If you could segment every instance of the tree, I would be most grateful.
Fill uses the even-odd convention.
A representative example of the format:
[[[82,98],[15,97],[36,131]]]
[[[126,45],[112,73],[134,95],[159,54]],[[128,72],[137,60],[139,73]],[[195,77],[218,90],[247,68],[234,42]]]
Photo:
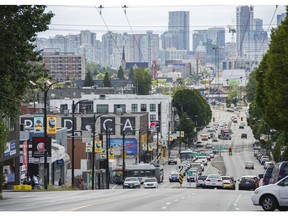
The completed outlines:
[[[191,145],[191,142],[188,141],[192,141],[196,133],[194,132],[196,124],[195,126],[195,123],[189,117],[187,114],[187,113],[184,112],[181,116],[180,121],[176,128],[176,130],[180,131],[184,131],[184,134],[186,139],[188,143],[188,147],[192,146]]]
[[[134,70],[134,78],[133,83],[135,87],[136,85],[136,93],[139,95],[149,95],[149,94],[151,90],[151,84],[152,82],[149,69],[138,68]]]
[[[112,87],[112,84],[108,74],[108,72],[106,72],[104,77],[103,84],[104,87]]]
[[[174,107],[176,107],[178,113],[180,117],[180,119],[183,113],[187,113],[187,114],[192,121],[196,122],[197,119],[197,126],[204,126],[210,122],[212,116],[212,112],[210,107],[206,100],[202,97],[199,91],[194,89],[178,89],[173,96],[172,103]],[[198,116],[197,118],[196,120],[196,116]]]
[[[120,66],[118,72],[117,77],[122,80],[124,80],[124,72],[122,66]]]
[[[129,80],[134,80],[134,72],[132,66],[129,71]]]
[[[23,97],[29,88],[31,88],[30,80],[34,82],[40,77],[47,76],[47,72],[42,65],[35,63],[40,60],[40,53],[34,51],[35,46],[33,43],[36,39],[37,33],[47,30],[51,20],[54,15],[50,12],[44,13],[46,6],[12,5],[0,5],[0,27],[1,31],[0,38],[0,51],[1,55],[0,62],[0,95],[0,147],[0,158],[3,154],[3,150],[7,140],[7,133],[5,127],[4,117],[11,117],[16,120],[19,114],[19,108]],[[1,177],[0,184],[0,197],[2,189]],[[0,163],[0,170],[2,170],[2,163]]]
[[[94,84],[93,78],[91,73],[89,69],[88,70],[87,74],[86,72],[85,80],[83,86],[90,87],[92,87]]]

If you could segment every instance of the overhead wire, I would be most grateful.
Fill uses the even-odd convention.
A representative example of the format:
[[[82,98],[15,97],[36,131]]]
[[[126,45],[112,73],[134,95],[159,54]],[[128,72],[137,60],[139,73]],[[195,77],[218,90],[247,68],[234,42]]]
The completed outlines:
[[[128,8],[125,4],[124,6],[122,6],[123,11],[125,15],[125,17],[127,21],[130,28],[131,32],[132,33],[134,42],[135,42],[139,52],[141,56],[140,63],[142,59],[143,62],[145,62],[144,57],[142,53],[139,45],[137,40],[136,39],[136,38],[131,25],[129,19],[127,15],[126,10]]]
[[[107,24],[105,20],[104,19],[103,15],[102,14],[102,9],[105,8],[101,5],[100,4],[99,9],[95,6],[94,6],[100,15],[101,18],[107,29],[109,34],[118,50],[120,55],[121,55],[121,51],[118,45],[117,41],[115,41],[115,39]]]

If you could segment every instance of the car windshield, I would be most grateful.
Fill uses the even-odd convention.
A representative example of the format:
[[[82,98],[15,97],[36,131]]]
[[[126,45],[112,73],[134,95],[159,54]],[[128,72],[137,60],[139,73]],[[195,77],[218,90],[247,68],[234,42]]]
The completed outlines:
[[[145,182],[157,182],[156,178],[149,178],[145,179],[144,183]]]
[[[137,177],[128,177],[130,178],[126,178],[125,181],[139,181]]]
[[[174,173],[175,174],[171,174],[171,177],[178,177],[178,174]]]
[[[177,158],[176,155],[172,155],[171,154],[170,159],[176,159]]]
[[[200,176],[199,175],[198,180],[204,180],[208,177],[206,176]]]

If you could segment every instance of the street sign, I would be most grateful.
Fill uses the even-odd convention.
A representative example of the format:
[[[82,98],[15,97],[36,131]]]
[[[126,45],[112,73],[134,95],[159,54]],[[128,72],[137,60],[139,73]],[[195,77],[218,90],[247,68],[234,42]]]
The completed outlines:
[[[180,187],[182,187],[183,179],[183,174],[181,172],[179,175],[179,181]]]
[[[180,173],[181,173],[184,167],[182,166],[184,165],[180,165],[176,167],[176,171]]]
[[[191,170],[189,170],[185,173],[189,176],[192,176],[193,175],[193,171]]]

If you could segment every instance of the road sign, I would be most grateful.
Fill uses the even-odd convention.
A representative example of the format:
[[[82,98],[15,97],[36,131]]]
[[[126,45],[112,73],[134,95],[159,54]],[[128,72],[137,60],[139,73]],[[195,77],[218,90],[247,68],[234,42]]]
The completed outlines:
[[[185,173],[189,176],[192,176],[193,175],[193,171],[191,170],[189,170]]]
[[[176,167],[176,171],[180,173],[181,173],[184,167],[182,166],[184,165],[180,165]]]
[[[182,187],[183,179],[183,175],[184,177],[183,173],[180,173],[179,176],[179,181],[180,187]]]

